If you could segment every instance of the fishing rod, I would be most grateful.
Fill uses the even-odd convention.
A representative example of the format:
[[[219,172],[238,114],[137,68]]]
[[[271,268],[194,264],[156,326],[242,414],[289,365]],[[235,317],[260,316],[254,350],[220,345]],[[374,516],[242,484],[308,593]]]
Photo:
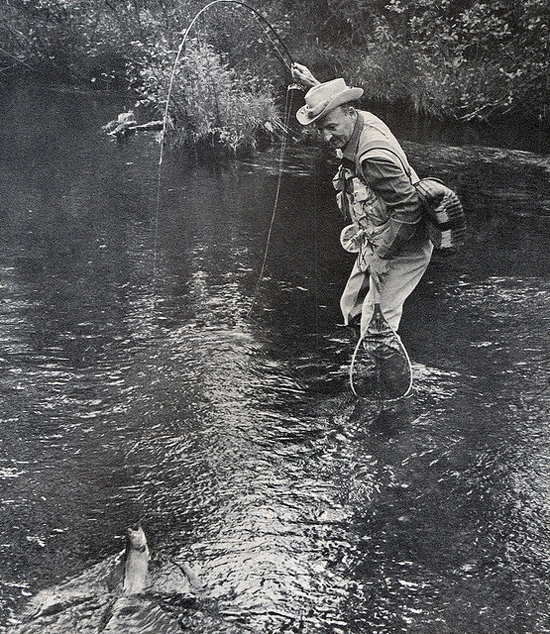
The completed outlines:
[[[169,110],[176,70],[185,47],[190,33],[200,16],[210,8],[219,4],[227,4],[242,8],[248,11],[255,17],[267,38],[271,44],[275,53],[287,71],[292,75],[292,68],[294,61],[286,45],[273,27],[264,16],[251,6],[239,0],[213,0],[197,12],[187,27],[182,33],[182,38],[171,70],[170,79],[162,123],[162,129],[160,137],[160,148],[157,179],[156,211],[154,229],[153,279],[156,279],[158,238],[160,205],[161,173],[164,155],[164,144],[167,127]],[[279,174],[274,204],[260,273],[248,314],[249,317],[254,306],[267,261],[270,240],[273,227],[280,194],[282,175],[282,165],[286,142],[288,123],[288,118],[290,110],[289,95],[293,89],[302,87],[292,83],[288,88],[283,127],[284,135],[279,158]]]
[[[159,160],[159,164],[162,164],[163,156],[163,143],[166,132],[167,121],[175,74],[177,67],[191,31],[200,16],[212,6],[222,3],[241,7],[251,12],[258,21],[273,47],[278,57],[290,74],[294,61],[285,44],[273,27],[262,14],[252,7],[239,0],[213,0],[197,12],[184,32],[172,67],[168,91],[163,119],[163,126],[161,136],[161,148]],[[273,36],[286,56],[287,59],[283,56],[271,37]]]

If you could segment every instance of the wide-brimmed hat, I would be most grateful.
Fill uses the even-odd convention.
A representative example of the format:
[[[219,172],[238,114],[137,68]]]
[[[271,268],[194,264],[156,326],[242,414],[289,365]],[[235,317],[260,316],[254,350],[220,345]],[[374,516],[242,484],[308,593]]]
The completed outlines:
[[[296,116],[300,124],[307,125],[319,119],[335,108],[345,103],[356,100],[363,95],[363,89],[347,86],[343,78],[338,78],[317,85],[313,87],[306,93],[305,98],[306,104],[297,111]]]

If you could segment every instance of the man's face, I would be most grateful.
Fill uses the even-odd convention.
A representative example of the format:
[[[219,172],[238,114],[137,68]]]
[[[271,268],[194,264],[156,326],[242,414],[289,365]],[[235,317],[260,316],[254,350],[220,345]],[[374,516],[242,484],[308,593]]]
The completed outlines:
[[[324,142],[334,149],[341,149],[345,147],[352,135],[354,129],[356,117],[356,111],[348,106],[339,106],[318,121],[315,125],[321,136]]]

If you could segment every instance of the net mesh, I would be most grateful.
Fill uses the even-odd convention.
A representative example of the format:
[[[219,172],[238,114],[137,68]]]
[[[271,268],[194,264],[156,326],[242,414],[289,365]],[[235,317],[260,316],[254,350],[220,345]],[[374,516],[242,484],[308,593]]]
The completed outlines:
[[[354,352],[350,369],[350,381],[353,392],[360,397],[384,400],[394,400],[407,395],[410,391],[412,384],[412,373],[409,357],[399,337],[389,326],[383,316],[377,303],[373,316],[365,334],[358,343]]]

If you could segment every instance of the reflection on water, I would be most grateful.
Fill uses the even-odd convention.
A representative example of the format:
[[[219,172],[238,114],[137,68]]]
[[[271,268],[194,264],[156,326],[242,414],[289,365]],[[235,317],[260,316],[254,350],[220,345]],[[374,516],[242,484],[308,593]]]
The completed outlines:
[[[200,581],[204,606],[215,605],[218,622],[193,621],[199,612],[182,614],[197,631],[223,632],[222,622],[256,632],[453,632],[544,632],[550,628],[547,604],[550,552],[547,529],[549,517],[548,346],[548,158],[519,151],[406,144],[419,172],[443,176],[461,191],[469,217],[469,244],[455,261],[435,261],[405,311],[401,333],[414,361],[415,395],[388,409],[352,400],[345,382],[351,343],[338,327],[337,297],[352,263],[338,245],[340,218],[335,214],[328,172],[310,150],[290,149],[267,268],[251,320],[247,318],[262,260],[276,184],[277,151],[215,171],[167,158],[164,174],[155,275],[153,262],[157,144],[146,136],[117,147],[99,128],[123,108],[112,95],[81,95],[34,90],[14,90],[2,98],[3,115],[15,124],[0,131],[13,156],[2,160],[0,288],[1,455],[0,558],[1,619],[6,625],[31,593],[82,571],[121,548],[125,528],[141,519],[154,552],[180,564],[190,562]]]

